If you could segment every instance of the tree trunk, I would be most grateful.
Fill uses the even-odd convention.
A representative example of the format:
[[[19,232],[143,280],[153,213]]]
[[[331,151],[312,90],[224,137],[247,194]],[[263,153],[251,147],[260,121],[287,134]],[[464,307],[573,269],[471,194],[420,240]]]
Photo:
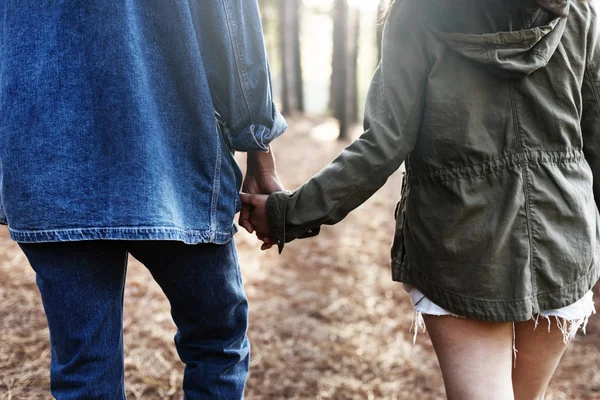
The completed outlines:
[[[334,35],[331,84],[331,106],[335,118],[339,121],[340,131],[339,138],[343,140],[349,138],[349,129],[352,123],[357,121],[358,113],[357,74],[358,40],[360,17],[358,10],[350,8],[346,0],[335,0],[334,7]]]
[[[352,9],[352,23],[350,27],[349,38],[349,58],[348,62],[349,70],[348,90],[349,112],[349,121],[352,123],[359,123],[358,85],[358,66],[359,50],[360,28],[360,13],[358,9]]]
[[[279,4],[280,18],[280,45],[282,65],[282,111],[287,114],[298,111],[303,113],[304,109],[303,82],[301,59],[300,36],[300,12],[301,0],[280,0]]]

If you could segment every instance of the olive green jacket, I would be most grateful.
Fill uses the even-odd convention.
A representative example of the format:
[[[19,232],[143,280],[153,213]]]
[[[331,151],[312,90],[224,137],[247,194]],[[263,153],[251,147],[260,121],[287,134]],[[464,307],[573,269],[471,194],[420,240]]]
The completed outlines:
[[[268,197],[267,210],[270,227],[281,245],[296,238],[316,234],[322,224],[335,224],[367,199],[405,162],[406,174],[397,213],[397,227],[392,252],[393,279],[415,286],[434,302],[457,315],[489,321],[523,321],[542,311],[571,305],[589,291],[600,275],[599,217],[595,199],[600,199],[600,55],[599,30],[595,2],[564,1],[565,16],[559,17],[540,7],[532,0],[397,0],[390,10],[384,33],[383,59],[372,80],[367,102],[364,134],[346,148],[338,158],[294,192],[279,192]]]

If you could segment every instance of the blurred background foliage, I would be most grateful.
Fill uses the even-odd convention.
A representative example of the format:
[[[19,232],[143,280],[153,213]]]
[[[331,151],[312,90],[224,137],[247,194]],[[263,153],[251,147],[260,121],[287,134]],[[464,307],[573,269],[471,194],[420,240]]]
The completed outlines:
[[[315,116],[330,115],[338,120],[341,139],[348,138],[349,127],[359,122],[370,79],[378,63],[381,31],[385,12],[389,5],[389,0],[259,0],[265,33],[267,50],[272,68],[273,84],[276,100],[285,115],[300,113]]]

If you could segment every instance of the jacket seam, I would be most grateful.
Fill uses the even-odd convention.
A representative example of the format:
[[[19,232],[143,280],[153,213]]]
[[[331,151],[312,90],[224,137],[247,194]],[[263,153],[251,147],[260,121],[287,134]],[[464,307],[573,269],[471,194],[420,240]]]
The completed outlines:
[[[532,292],[536,292],[537,288],[534,242],[532,229],[533,229],[530,179],[529,168],[529,162],[524,153],[523,150],[525,150],[521,133],[521,127],[518,109],[518,105],[515,98],[515,89],[513,83],[510,86],[509,94],[514,122],[515,136],[517,140],[518,155],[522,164],[521,166],[523,175],[523,189],[525,200],[525,209],[526,223],[529,246],[530,268]],[[540,308],[536,300],[535,308]]]
[[[220,188],[221,171],[222,157],[222,152],[220,136],[221,134],[219,130],[218,123],[217,125],[217,131],[218,139],[216,143],[216,160],[214,172],[213,187],[211,199],[210,225],[212,234],[210,240],[213,241],[214,239],[214,231],[216,230],[217,220],[216,213],[217,215],[217,205],[219,196]]]
[[[534,238],[533,238],[535,227],[534,216],[535,212],[532,203],[532,192],[531,175],[529,170],[529,166],[527,163],[526,179],[524,183],[527,189],[526,194],[526,204],[527,208],[526,211],[528,230],[528,236],[530,249],[530,265],[531,275],[532,289],[535,293],[537,290],[537,262],[536,264],[537,255]],[[536,302],[535,306],[539,308],[539,304]]]
[[[12,240],[21,243],[50,243],[95,240],[105,240],[118,241],[123,240],[138,241],[142,240],[153,241],[179,241],[189,245],[194,245],[202,243],[211,243],[219,245],[228,243],[239,229],[232,223],[231,229],[225,232],[221,230],[215,231],[208,229],[187,229],[176,227],[157,227],[151,226],[129,227],[97,227],[62,229],[33,231],[22,231],[9,228],[9,233]]]
[[[535,50],[531,52],[531,54],[537,57],[542,59],[542,60],[547,62],[548,60],[548,56],[539,51],[535,51]]]
[[[493,44],[492,44],[490,39],[486,37],[486,55],[488,64],[492,64],[492,52]],[[473,46],[476,47],[478,46]]]
[[[446,167],[431,169],[421,169],[420,173],[442,173],[448,171],[455,171],[463,169],[465,170],[477,167],[489,165],[493,164],[494,162],[506,160],[510,159],[513,155],[526,154],[528,155],[536,153],[545,154],[554,154],[568,156],[558,160],[547,160],[548,162],[557,163],[569,162],[573,159],[583,156],[579,150],[562,149],[550,150],[535,150],[523,149],[523,150],[510,154],[508,154],[485,161],[477,163],[461,165],[454,167]],[[414,168],[407,168],[408,171]],[[574,154],[575,152],[579,154]]]
[[[216,113],[220,116],[222,120],[221,122],[226,125],[226,121],[231,120],[231,116],[221,101],[217,96],[213,96],[212,98],[214,107],[215,107]]]
[[[480,49],[483,47],[481,46],[486,47],[486,53],[488,50],[487,51],[488,47],[490,51],[498,47],[499,45],[500,44],[489,42],[491,41],[486,41],[482,43],[476,43],[472,44],[466,43],[461,43],[461,47],[463,48],[476,49]],[[516,48],[519,49],[523,47],[522,43],[517,43],[513,44],[501,44],[503,48],[514,49]],[[443,33],[448,34],[445,32],[440,32]]]
[[[246,90],[244,78],[241,70],[239,66],[240,50],[232,27],[230,11],[227,6],[224,0],[221,2],[226,15],[227,27],[232,48],[234,57],[235,68],[238,75],[239,83],[244,100],[244,103],[249,114],[251,114],[251,110],[250,105],[248,98],[248,94]]]
[[[600,114],[600,91],[596,80],[591,74],[588,69],[587,67],[586,70],[584,74],[590,82],[594,96],[594,97],[596,104],[597,110]]]
[[[20,235],[56,234],[80,232],[91,231],[170,231],[176,231],[181,233],[190,232],[209,232],[221,235],[225,234],[229,234],[229,232],[217,230],[205,230],[199,231],[191,229],[190,230],[171,226],[118,226],[114,227],[93,227],[71,228],[48,229],[42,230],[23,230],[11,228],[9,227],[10,232]]]
[[[497,173],[508,169],[515,164],[509,163],[512,155],[507,155],[486,162],[450,168],[445,168],[415,172],[413,168],[407,168],[406,172],[409,176],[411,184],[432,184],[438,182],[447,182],[449,181],[456,182],[469,179],[475,179]],[[558,165],[577,163],[585,159],[582,154],[571,155],[568,151],[556,151],[548,152],[544,151],[543,153],[561,153],[567,157],[559,159],[554,159],[531,162],[528,165],[537,165],[541,164]],[[474,173],[469,173],[477,168],[485,168],[485,171]],[[532,154],[531,150],[522,153],[525,154]],[[463,174],[457,177],[456,174]]]
[[[479,178],[497,173],[509,169],[507,165],[500,165],[496,166],[490,166],[488,171],[484,171],[484,172],[456,177],[449,174],[440,175],[434,176],[420,176],[416,175],[411,179],[412,183],[417,183],[421,184],[425,183],[446,182],[450,181],[455,182],[461,181],[469,179],[474,179]]]

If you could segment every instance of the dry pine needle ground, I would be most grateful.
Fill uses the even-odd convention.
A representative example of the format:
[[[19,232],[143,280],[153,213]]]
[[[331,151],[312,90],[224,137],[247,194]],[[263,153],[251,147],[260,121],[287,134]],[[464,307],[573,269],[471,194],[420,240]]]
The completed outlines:
[[[259,253],[256,239],[242,232],[236,237],[247,291],[251,304],[251,323],[249,335],[253,344],[251,370],[247,392],[247,399],[443,399],[442,381],[432,349],[426,334],[420,335],[416,346],[411,346],[411,304],[399,285],[391,281],[389,267],[389,248],[393,230],[392,214],[401,179],[396,174],[378,194],[338,226],[325,228],[319,237],[290,244],[282,257],[275,252]],[[50,399],[48,366],[50,357],[47,328],[34,276],[23,255],[2,229],[0,236],[0,399]],[[125,356],[127,391],[129,399],[181,399],[181,366],[173,345],[174,328],[166,299],[143,266],[131,259],[127,280],[125,299]],[[317,139],[327,135],[327,124],[315,129],[322,121],[303,118],[290,120],[291,130],[276,143],[280,174],[287,187],[294,188],[338,154],[344,144]],[[547,400],[600,399],[600,315],[590,321],[587,336],[579,336],[570,348],[553,381]]]

